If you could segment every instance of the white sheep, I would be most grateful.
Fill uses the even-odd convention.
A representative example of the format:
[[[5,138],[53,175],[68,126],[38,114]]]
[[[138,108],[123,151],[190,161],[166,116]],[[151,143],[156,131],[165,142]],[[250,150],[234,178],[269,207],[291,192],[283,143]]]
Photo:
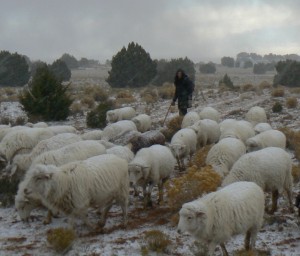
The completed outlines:
[[[117,156],[127,161],[128,163],[134,159],[134,154],[129,147],[125,146],[123,146],[117,145],[105,150],[107,154],[112,154]]]
[[[210,149],[207,155],[206,159],[206,163],[207,165],[211,165],[216,172],[223,178],[228,174],[232,166],[242,155],[246,153],[246,147],[242,141],[238,139],[234,138],[225,138],[221,140]]]
[[[169,177],[174,168],[176,162],[169,148],[165,146],[159,145],[154,145],[148,148],[144,148],[138,151],[135,157],[129,164],[129,178],[131,183],[135,186],[143,186],[144,204],[145,206],[151,204],[151,194],[153,186],[158,185],[159,192],[159,196],[158,203],[163,202],[163,184]]]
[[[200,120],[200,117],[198,113],[194,111],[191,111],[187,113],[184,117],[182,121],[181,128],[186,128],[193,125],[198,121]]]
[[[276,147],[269,147],[260,150],[245,154],[238,159],[234,164],[229,173],[223,181],[222,186],[225,186],[234,182],[241,181],[251,181],[256,183],[265,191],[272,191],[272,203],[271,214],[277,210],[277,202],[279,194],[284,190],[287,194],[291,212],[293,212],[292,195],[292,188],[293,180],[291,172],[292,162],[290,155],[283,149]]]
[[[252,125],[247,121],[242,120],[236,121],[230,120],[230,121],[225,124],[225,126],[223,123],[222,128],[220,138],[221,139],[229,137],[235,138],[239,139],[243,141],[243,143],[246,143],[247,139],[251,138],[251,137],[255,136],[255,132]]]
[[[272,130],[272,128],[270,124],[266,123],[259,123],[255,125],[254,129],[256,134],[258,134],[265,131],[270,130]]]
[[[192,155],[196,152],[197,144],[197,136],[194,130],[189,128],[185,128],[176,132],[173,136],[171,140],[170,148],[173,154],[177,161],[178,165],[180,171],[183,171],[185,169],[184,160],[185,157],[189,156],[191,161],[191,159]]]
[[[48,130],[48,128],[26,128],[28,129],[23,129],[10,132],[4,137],[0,144],[0,161],[4,166],[11,161],[16,154],[21,153],[27,153],[31,151],[39,141],[50,138],[55,135],[52,131]]]
[[[208,145],[209,144],[216,143],[219,139],[221,134],[219,125],[216,121],[209,119],[198,120],[194,125],[190,127],[188,127],[193,129],[197,135],[197,144],[199,147]]]
[[[88,207],[93,206],[98,207],[101,212],[101,217],[98,224],[101,228],[105,225],[107,214],[114,202],[121,206],[123,213],[124,226],[127,226],[127,217],[129,192],[128,166],[126,161],[114,155],[105,154],[100,156],[96,156],[83,161],[77,161],[58,167],[51,165],[36,165],[31,171],[31,175],[27,176],[27,184],[23,191],[26,198],[31,201],[31,195],[38,196],[45,206],[54,211],[58,211],[70,216],[69,222],[73,227],[75,217],[79,217],[90,227],[95,228],[88,220],[87,215]]]
[[[150,116],[146,114],[140,114],[131,119],[135,124],[139,132],[145,132],[150,130],[151,129],[152,121]]]
[[[77,132],[76,128],[72,127],[74,126],[64,125],[58,125],[54,126],[48,126],[47,129],[51,131],[55,134],[66,133],[75,133]]]
[[[81,138],[84,140],[101,140],[103,132],[101,131],[103,130],[91,130],[93,131],[88,131],[82,134],[81,133]]]
[[[270,147],[278,147],[284,149],[286,148],[286,138],[285,134],[280,131],[271,129],[273,130],[268,130],[260,133],[255,136],[250,138],[246,141],[247,151],[250,152],[258,150],[263,148]]]
[[[11,174],[16,180],[20,180],[31,165],[34,159],[39,155],[47,151],[54,150],[65,146],[82,140],[80,136],[73,133],[63,133],[54,136],[48,139],[40,141],[33,149],[30,153],[26,154],[20,154],[15,156],[9,168]]]
[[[102,134],[102,139],[106,140],[108,141],[125,133],[129,131],[137,131],[136,125],[135,125],[133,121],[127,120],[122,120],[115,123],[113,123],[105,127]]]
[[[248,121],[254,126],[259,123],[266,123],[267,121],[267,116],[265,111],[262,107],[256,106],[252,107],[251,107],[249,111],[245,114],[245,120]]]
[[[108,123],[112,123],[123,120],[131,120],[135,115],[136,117],[136,112],[134,108],[130,107],[125,107],[117,109],[107,111],[106,114],[106,120]]]
[[[229,118],[231,119],[226,119],[219,123],[221,133],[225,130],[229,129],[229,127],[231,127],[235,124],[237,120],[235,119],[233,119]]]
[[[179,213],[180,217],[177,231],[179,233],[188,232],[197,240],[208,246],[208,253],[204,255],[213,256],[217,245],[220,244],[222,250],[224,255],[228,255],[225,244],[233,235],[240,234],[246,234],[245,239],[245,250],[254,249],[258,233],[263,223],[264,209],[264,194],[261,188],[252,182],[236,182],[216,192],[209,193],[201,198],[183,205]]]
[[[205,107],[200,111],[199,115],[200,119],[210,119],[216,121],[218,124],[220,121],[220,113],[215,109],[211,107]]]
[[[26,129],[30,129],[30,127],[22,126],[12,126],[14,127],[7,126],[3,126],[5,127],[1,127],[0,130],[0,140],[1,142],[3,138],[9,133],[14,131]]]

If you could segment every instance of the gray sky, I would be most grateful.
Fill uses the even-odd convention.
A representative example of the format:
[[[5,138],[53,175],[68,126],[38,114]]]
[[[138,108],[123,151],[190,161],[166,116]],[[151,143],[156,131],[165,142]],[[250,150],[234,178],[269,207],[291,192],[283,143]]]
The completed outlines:
[[[196,62],[203,61],[211,61],[220,62],[220,58],[224,56],[235,57],[237,53],[243,51],[264,54],[272,53],[281,54],[295,53],[300,55],[300,1],[296,0],[172,0],[9,0],[0,0],[0,50],[6,50],[26,55],[33,60],[39,59],[50,62],[58,58],[64,53],[69,53],[79,59],[83,57],[96,59],[103,62],[107,59],[111,59],[122,47],[133,41],[141,45],[154,58],[174,58],[186,56]]]

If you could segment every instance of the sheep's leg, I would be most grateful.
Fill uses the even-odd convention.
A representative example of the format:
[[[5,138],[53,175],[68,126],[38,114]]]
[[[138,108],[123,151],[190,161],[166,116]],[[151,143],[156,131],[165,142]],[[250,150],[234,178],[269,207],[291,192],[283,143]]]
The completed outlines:
[[[286,191],[289,203],[290,212],[293,213],[294,213],[294,208],[292,200],[292,194],[290,189],[286,189]]]
[[[182,172],[185,171],[185,167],[184,160],[182,157],[181,162],[181,170]]]
[[[251,232],[249,229],[246,233],[245,240],[245,250],[248,250],[246,251],[250,250],[251,246],[250,248],[250,244]]]
[[[98,226],[101,228],[103,228],[105,225],[107,217],[108,212],[112,206],[113,204],[113,202],[109,202],[101,211],[101,214],[100,219],[98,223]]]
[[[179,172],[183,171],[182,170],[182,169],[179,157],[176,157],[177,165],[178,163]]]
[[[134,197],[137,197],[139,194],[138,190],[138,186],[137,185],[133,185],[134,193]]]
[[[147,191],[145,196],[144,199],[144,208],[148,207],[152,207],[151,194],[153,186],[153,185],[151,182],[148,187],[148,191]]]
[[[208,256],[213,256],[214,254],[215,249],[217,245],[218,244],[216,244],[212,242],[208,244]],[[224,254],[227,256],[229,255]]]
[[[122,197],[124,198],[120,198],[118,201],[118,204],[121,206],[123,214],[123,224],[124,228],[126,228],[128,223],[128,198],[126,197]]]
[[[229,256],[229,255],[225,246],[225,243],[221,243],[220,246],[221,247],[223,256]]]
[[[274,190],[273,192],[272,190],[272,207],[270,213],[271,214],[273,214],[277,209],[277,203],[279,195],[279,194],[278,190]]]
[[[43,224],[45,224],[46,225],[51,223],[52,221],[52,215],[53,217],[51,210],[48,210],[47,215],[43,222]]]

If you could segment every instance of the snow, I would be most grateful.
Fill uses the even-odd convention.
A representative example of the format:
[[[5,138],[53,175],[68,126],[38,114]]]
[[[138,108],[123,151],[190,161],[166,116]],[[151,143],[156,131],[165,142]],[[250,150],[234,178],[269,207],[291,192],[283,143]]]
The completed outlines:
[[[145,243],[142,233],[149,230],[160,230],[170,237],[171,245],[167,252],[159,255],[193,255],[197,249],[192,237],[187,234],[179,235],[176,231],[176,227],[169,221],[172,216],[166,204],[158,206],[155,202],[152,209],[142,209],[142,201],[131,194],[128,220],[130,221],[126,230],[121,227],[122,219],[121,209],[115,206],[110,210],[105,228],[103,233],[97,233],[90,230],[79,220],[76,226],[77,237],[72,247],[65,255],[71,256],[96,255],[106,256],[119,255],[142,255],[141,248]],[[38,209],[33,211],[31,215],[35,217],[34,221],[27,223],[22,222],[13,206],[6,208],[0,208],[0,256],[13,255],[19,256],[32,255],[55,255],[54,251],[47,242],[46,237],[48,229],[60,227],[68,227],[67,217],[62,216],[53,219],[52,223],[48,225],[43,225],[43,219],[47,212],[46,209]],[[260,95],[252,94],[242,98],[238,92],[225,92],[219,96],[216,90],[210,93],[211,89],[204,89],[206,103],[200,94],[196,95],[193,108],[188,111],[200,111],[205,106],[215,107],[221,114],[221,119],[230,118],[243,119],[246,112],[253,106],[257,105],[265,108],[269,116],[269,122],[274,129],[284,126],[299,129],[300,125],[300,108],[290,109],[285,109],[280,113],[273,113],[271,109],[275,101],[281,102],[285,107],[285,98],[272,98],[269,89],[264,89]],[[269,251],[271,256],[300,256],[300,217],[295,213],[289,213],[286,197],[280,197],[278,211],[272,216],[266,214],[263,227],[259,232],[256,246],[258,250]],[[164,118],[169,106],[170,101],[161,100],[151,106],[151,115],[155,128],[159,128],[161,122]],[[16,117],[24,114],[17,103],[7,103],[1,103],[0,114],[5,113],[10,116]],[[244,236],[239,235],[232,238],[226,245],[228,251],[230,255],[239,250],[243,249]],[[71,118],[65,123],[85,128],[84,117]],[[138,114],[143,113],[148,106],[144,102],[139,101],[129,106],[135,106]],[[90,209],[89,217],[95,224],[99,218],[95,209]],[[300,192],[300,183],[294,185],[293,196]],[[169,119],[178,114],[174,107],[168,117]],[[219,247],[215,255],[222,255]],[[270,194],[266,198],[270,201]],[[149,255],[157,255],[150,252]]]

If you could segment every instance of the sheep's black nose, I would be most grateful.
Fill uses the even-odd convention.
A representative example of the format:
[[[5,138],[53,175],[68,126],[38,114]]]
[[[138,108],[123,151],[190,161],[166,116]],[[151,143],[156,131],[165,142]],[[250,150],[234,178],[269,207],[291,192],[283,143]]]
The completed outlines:
[[[177,229],[177,233],[181,234],[181,230],[179,229]]]

